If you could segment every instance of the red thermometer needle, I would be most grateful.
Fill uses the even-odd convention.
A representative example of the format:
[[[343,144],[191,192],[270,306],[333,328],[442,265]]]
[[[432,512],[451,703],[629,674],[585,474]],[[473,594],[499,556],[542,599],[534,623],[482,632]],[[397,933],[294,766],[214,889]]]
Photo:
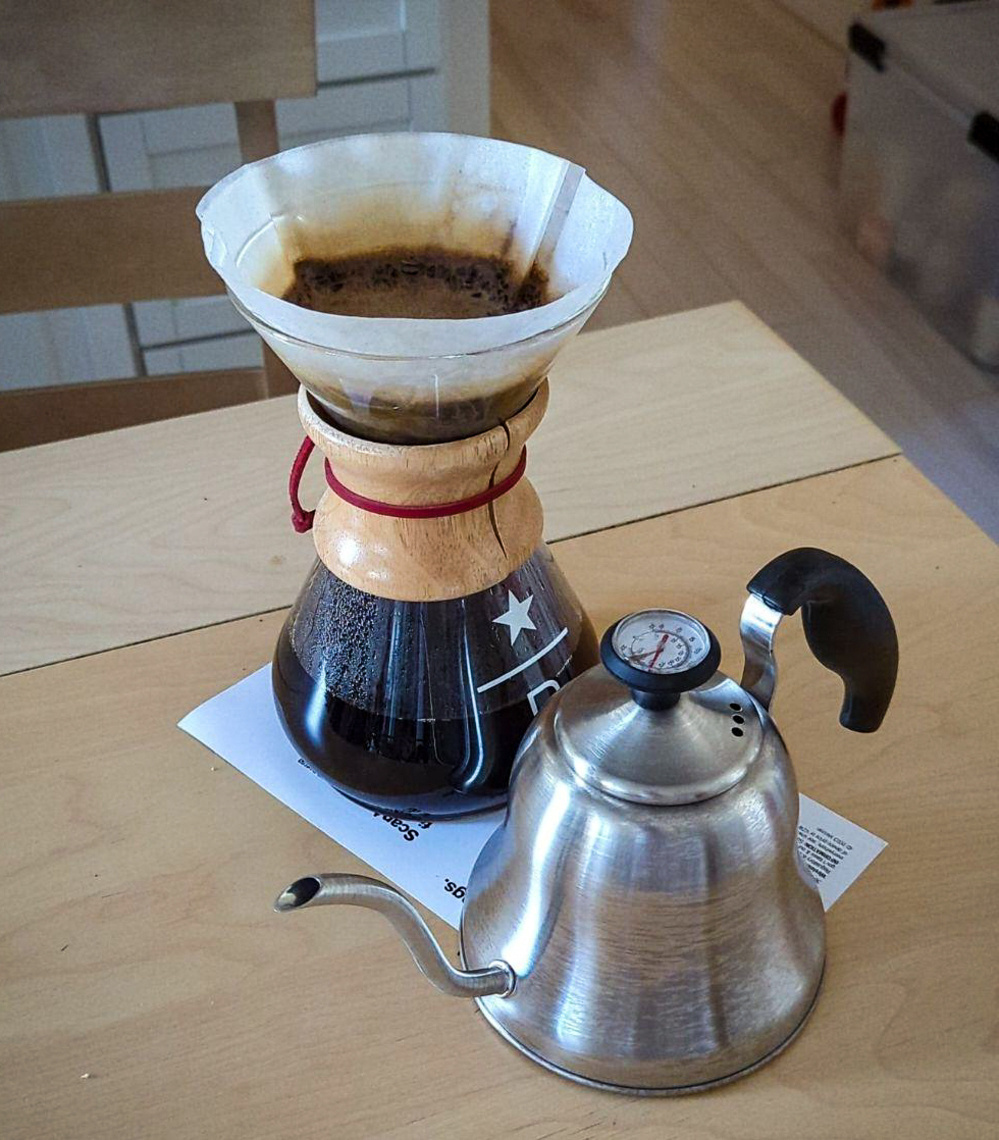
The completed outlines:
[[[667,631],[662,637],[648,666],[650,670],[654,668],[658,659],[669,640],[670,635]]]

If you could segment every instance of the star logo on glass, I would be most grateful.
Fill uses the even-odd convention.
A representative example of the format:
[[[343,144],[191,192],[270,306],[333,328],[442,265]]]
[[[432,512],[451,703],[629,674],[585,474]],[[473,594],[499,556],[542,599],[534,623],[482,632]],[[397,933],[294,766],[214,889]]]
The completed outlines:
[[[536,630],[536,626],[529,616],[529,609],[534,600],[534,596],[529,594],[523,601],[518,600],[508,589],[508,607],[505,613],[494,619],[494,624],[507,625],[510,637],[510,646],[514,645],[521,632],[526,629],[531,630]]]

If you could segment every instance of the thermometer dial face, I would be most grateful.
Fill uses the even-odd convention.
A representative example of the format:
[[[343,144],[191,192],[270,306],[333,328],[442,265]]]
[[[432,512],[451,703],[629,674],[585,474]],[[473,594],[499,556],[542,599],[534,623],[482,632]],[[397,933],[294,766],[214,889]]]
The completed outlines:
[[[653,674],[669,674],[683,672],[697,666],[705,659],[710,647],[710,637],[708,631],[700,622],[686,614],[670,610],[649,610],[630,615],[619,622],[612,635],[612,648],[623,661],[635,668]]]

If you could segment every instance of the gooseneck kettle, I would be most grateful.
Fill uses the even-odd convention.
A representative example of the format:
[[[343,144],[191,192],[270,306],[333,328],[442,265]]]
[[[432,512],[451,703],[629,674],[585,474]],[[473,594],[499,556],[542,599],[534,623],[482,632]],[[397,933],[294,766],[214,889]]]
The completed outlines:
[[[484,847],[470,876],[459,932],[463,970],[450,965],[416,910],[397,890],[370,878],[342,875],[312,875],[290,885],[274,904],[280,912],[321,904],[355,904],[378,910],[393,922],[422,971],[445,993],[474,997],[488,1022],[515,1047],[557,1073],[594,1086],[632,1093],[665,1094],[695,1091],[742,1076],[774,1057],[800,1031],[818,996],[826,956],[822,901],[797,852],[798,793],[790,758],[769,711],[776,680],[773,640],[781,618],[801,609],[806,638],[816,658],[845,682],[840,724],[859,733],[877,730],[891,701],[897,669],[897,640],[890,612],[873,584],[857,568],[827,552],[802,547],[777,557],[752,578],[740,625],[746,664],[741,685],[717,670],[721,654],[715,636],[696,618],[668,609],[629,614],[606,632],[601,647],[601,662],[560,689],[534,720],[516,758],[506,818]]]

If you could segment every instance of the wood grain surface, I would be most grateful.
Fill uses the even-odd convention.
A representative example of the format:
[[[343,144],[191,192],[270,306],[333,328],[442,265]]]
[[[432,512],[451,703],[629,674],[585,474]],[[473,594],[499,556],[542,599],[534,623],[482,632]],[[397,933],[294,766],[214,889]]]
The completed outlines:
[[[185,187],[172,189],[128,192],[10,202],[0,205],[0,242],[3,252],[0,305],[1,312],[17,312],[171,297],[187,297],[224,292],[224,285],[206,260],[195,210],[205,188]]]
[[[316,508],[312,533],[318,557],[339,580],[365,592],[404,601],[432,601],[458,598],[490,588],[523,565],[543,541],[543,516],[540,502],[528,478],[522,478],[496,501],[476,509],[430,519],[411,519],[379,514],[348,502],[328,488]],[[549,383],[545,379],[527,404],[503,424],[473,437],[413,447],[358,439],[330,425],[317,411],[305,388],[299,391],[298,412],[303,428],[343,485],[366,498],[396,505],[451,504],[484,492],[512,474],[549,406]]]
[[[43,4],[25,4],[15,0],[0,0],[0,70],[5,78],[0,90],[0,117],[125,111],[171,106],[309,96],[316,93],[314,7],[311,0],[286,0],[277,6],[265,0],[227,0],[219,5],[196,0],[173,0],[163,4],[139,0],[96,0],[82,5],[73,0],[48,0]]]
[[[235,103],[235,110],[240,156],[244,163],[254,162],[275,154],[279,149],[279,141],[276,116],[276,107],[273,98]]]
[[[18,449],[87,435],[93,423],[101,423],[105,432],[176,416],[178,408],[205,410],[242,404],[265,398],[265,378],[263,370],[250,368],[224,371],[192,372],[51,386],[0,390],[0,450]]]
[[[290,397],[0,455],[0,674],[291,604],[312,561],[312,542],[290,529],[286,474],[303,435]],[[582,336],[568,346],[552,371],[551,408],[530,446],[529,475],[543,501],[548,539],[558,539],[893,454],[897,447],[742,306],[727,304]],[[314,503],[322,490],[321,464],[313,462],[302,490],[306,505]]]
[[[691,610],[719,634],[727,672],[739,673],[737,623],[746,580],[780,550],[808,542],[853,559],[881,588],[898,621],[902,661],[895,706],[876,736],[850,735],[837,726],[840,684],[809,657],[796,621],[781,634],[775,715],[795,759],[801,790],[886,839],[890,845],[829,914],[829,971],[817,1011],[799,1040],[774,1063],[740,1083],[682,1100],[642,1100],[586,1090],[547,1073],[505,1045],[466,1002],[443,997],[420,977],[390,927],[374,914],[327,911],[280,918],[269,911],[274,894],[300,873],[365,870],[362,864],[174,727],[184,712],[266,661],[284,615],[258,616],[0,680],[0,824],[3,828],[0,997],[0,1093],[4,1136],[12,1140],[236,1137],[392,1140],[630,1136],[659,1140],[883,1140],[985,1140],[999,1125],[994,991],[997,902],[996,634],[999,629],[999,551],[903,459],[892,458],[561,543],[555,553],[600,627],[628,609],[664,604]],[[431,918],[446,947],[456,950],[456,933]]]

